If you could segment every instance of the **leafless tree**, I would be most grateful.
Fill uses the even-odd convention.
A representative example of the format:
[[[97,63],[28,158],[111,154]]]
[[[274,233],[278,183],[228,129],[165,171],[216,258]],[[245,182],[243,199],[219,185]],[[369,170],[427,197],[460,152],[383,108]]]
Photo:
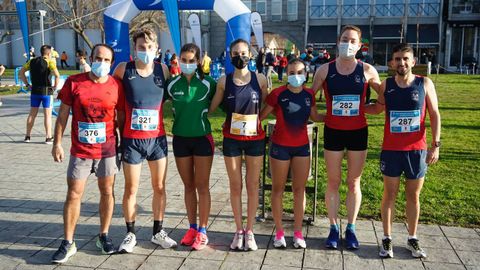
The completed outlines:
[[[73,30],[83,39],[90,49],[92,49],[94,45],[86,34],[85,30],[99,28],[103,31],[103,20],[98,19],[103,17],[104,7],[108,6],[111,1],[94,1],[72,0],[42,0],[42,4],[53,14],[52,18],[56,24],[66,23]]]
[[[168,26],[166,25],[166,21],[164,12],[162,11],[144,11],[134,18],[130,24],[130,34],[131,34],[137,30],[142,28],[145,27],[149,27],[156,31],[156,32],[168,30]]]

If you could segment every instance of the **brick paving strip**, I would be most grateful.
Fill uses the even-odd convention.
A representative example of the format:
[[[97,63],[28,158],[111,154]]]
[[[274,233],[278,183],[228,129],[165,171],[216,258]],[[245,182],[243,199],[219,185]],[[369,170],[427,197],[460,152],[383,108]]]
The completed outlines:
[[[405,247],[407,234],[406,224],[394,223],[394,258],[383,260],[378,257],[379,246],[383,233],[380,221],[358,220],[357,229],[361,247],[358,251],[338,250],[326,250],[323,245],[328,233],[328,219],[319,217],[315,224],[303,227],[308,247],[304,250],[296,250],[290,245],[286,250],[274,250],[271,242],[274,235],[273,222],[269,220],[254,225],[259,250],[255,252],[235,252],[228,249],[235,228],[229,200],[229,189],[222,154],[217,151],[214,159],[210,183],[211,187],[212,206],[208,231],[210,247],[199,252],[191,252],[189,248],[180,246],[176,249],[164,250],[150,243],[152,221],[151,212],[151,189],[148,169],[144,163],[138,195],[137,245],[132,254],[112,255],[102,255],[95,246],[95,237],[99,230],[98,206],[99,194],[95,178],[90,177],[83,198],[81,213],[75,236],[78,252],[63,265],[50,265],[50,258],[61,242],[63,235],[63,204],[66,194],[66,163],[55,164],[50,156],[51,146],[44,144],[42,114],[38,118],[32,133],[32,143],[23,143],[25,123],[29,108],[28,95],[2,96],[3,105],[0,110],[0,269],[196,269],[226,269],[230,270],[267,269],[431,269],[439,270],[480,269],[480,230],[476,229],[430,225],[420,225],[418,234],[428,255],[427,259],[413,259]],[[183,198],[183,186],[170,151],[168,163],[167,184],[167,207],[164,225],[175,240],[179,241],[188,227]],[[110,233],[115,244],[119,245],[126,231],[121,208],[124,178],[121,172],[117,175],[115,188],[116,202]],[[69,128],[63,143],[67,153],[70,145]],[[293,232],[292,223],[286,223],[286,235],[291,236]],[[287,237],[287,243],[291,244],[291,237]]]

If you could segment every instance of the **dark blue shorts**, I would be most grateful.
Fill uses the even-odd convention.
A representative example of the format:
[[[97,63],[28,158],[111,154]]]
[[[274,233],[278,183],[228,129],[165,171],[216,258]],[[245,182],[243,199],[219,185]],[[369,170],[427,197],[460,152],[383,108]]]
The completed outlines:
[[[279,145],[272,142],[271,144],[269,153],[272,158],[279,160],[289,160],[294,157],[309,157],[310,155],[310,148],[309,144],[306,144],[302,146],[292,147]]]
[[[193,137],[173,136],[173,149],[175,157],[202,156],[213,156],[214,152],[214,143],[212,135],[208,133],[208,135],[197,137]]]
[[[247,141],[242,141],[228,138],[224,138],[223,143],[223,152],[224,156],[233,157],[241,156],[243,154],[247,156],[263,156],[264,154],[265,143],[264,139],[259,140]]]
[[[425,150],[399,151],[382,150],[380,158],[380,169],[383,175],[390,177],[400,177],[404,172],[406,179],[418,179],[424,177],[426,173],[427,169],[426,159],[427,151]]]
[[[168,146],[166,136],[161,136],[156,138],[142,139],[137,139],[123,138],[123,152],[122,161],[131,164],[138,164],[142,163],[145,158],[148,161],[152,161],[161,159],[166,157],[168,153]]]
[[[52,108],[53,104],[53,96],[51,95],[40,95],[32,94],[30,98],[31,103],[31,107],[35,107],[36,108],[40,107],[40,104],[44,105],[43,106],[43,108]]]

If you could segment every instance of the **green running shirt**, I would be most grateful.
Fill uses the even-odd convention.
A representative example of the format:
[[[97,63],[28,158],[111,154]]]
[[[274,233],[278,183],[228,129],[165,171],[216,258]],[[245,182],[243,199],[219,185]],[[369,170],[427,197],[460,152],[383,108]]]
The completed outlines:
[[[174,121],[172,133],[177,136],[190,137],[197,137],[204,136],[211,133],[211,128],[210,123],[207,117],[210,104],[216,89],[216,82],[210,77],[206,75],[202,81],[197,75],[192,78],[189,86],[187,79],[182,75],[175,77],[168,83],[167,92],[172,100],[173,106]]]

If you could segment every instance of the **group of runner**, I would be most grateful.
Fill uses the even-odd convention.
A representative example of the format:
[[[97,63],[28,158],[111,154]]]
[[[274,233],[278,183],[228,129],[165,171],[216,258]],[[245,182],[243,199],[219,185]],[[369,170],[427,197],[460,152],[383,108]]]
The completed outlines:
[[[348,223],[345,229],[346,249],[359,249],[355,225],[361,201],[360,180],[367,153],[368,128],[365,114],[386,111],[385,132],[381,158],[381,170],[384,176],[384,193],[381,210],[384,232],[380,256],[393,257],[391,230],[396,196],[402,173],[406,176],[407,217],[409,228],[408,246],[414,257],[426,257],[415,234],[419,216],[419,196],[427,166],[437,161],[440,147],[440,119],[434,87],[430,79],[411,74],[415,62],[412,49],[403,43],[393,49],[393,65],[396,75],[381,82],[375,68],[354,58],[360,48],[361,32],[358,27],[350,25],[343,28],[338,39],[338,58],[320,67],[315,75],[312,89],[306,88],[306,65],[299,59],[291,59],[287,66],[288,83],[268,93],[266,76],[248,70],[250,51],[248,41],[238,39],[231,43],[229,50],[234,71],[215,81],[202,72],[200,50],[195,44],[184,44],[179,55],[180,75],[171,79],[166,65],[154,61],[158,47],[156,33],[149,29],[141,29],[132,36],[136,60],[118,64],[111,77],[109,73],[114,59],[114,50],[106,44],[98,44],[91,50],[91,71],[68,77],[58,97],[62,101],[55,128],[52,152],[55,161],[60,162],[66,157],[61,142],[70,111],[72,115],[70,158],[67,173],[68,190],[64,210],[65,238],[51,260],[55,263],[63,263],[76,252],[74,234],[87,177],[93,172],[97,176],[100,193],[100,229],[96,243],[103,253],[132,252],[136,244],[136,203],[142,164],[146,158],[150,170],[153,195],[152,201],[153,225],[151,241],[163,248],[176,248],[177,242],[169,237],[163,226],[166,202],[167,141],[163,121],[163,103],[171,100],[174,114],[173,135],[173,151],[177,167],[184,186],[184,197],[189,226],[180,243],[201,251],[208,243],[207,229],[211,203],[209,183],[214,147],[208,115],[221,106],[226,114],[223,130],[223,153],[230,186],[230,198],[236,229],[230,248],[234,250],[258,250],[253,230],[258,206],[258,187],[265,146],[265,133],[260,122],[272,113],[276,118],[269,153],[272,171],[272,212],[276,228],[273,246],[281,249],[287,247],[282,221],[282,198],[289,169],[293,175],[294,217],[293,247],[306,248],[302,225],[305,208],[305,187],[310,167],[310,151],[307,129],[308,119],[325,123],[324,140],[327,186],[325,198],[331,230],[324,245],[337,250],[340,243],[340,229],[338,224],[339,188],[342,181],[342,160],[346,154],[348,191],[346,202]],[[123,210],[127,233],[117,250],[108,234],[114,207],[113,188],[118,162],[116,153],[121,153],[125,183],[123,198]],[[327,106],[327,114],[318,114],[315,100],[316,92],[324,90]],[[365,105],[366,90],[370,85],[378,94],[378,103]],[[432,145],[427,151],[425,119],[428,110],[432,131]],[[247,220],[243,224],[242,199],[243,177],[247,192]],[[246,174],[242,175],[243,156]],[[120,136],[116,136],[116,127],[120,130]]]

